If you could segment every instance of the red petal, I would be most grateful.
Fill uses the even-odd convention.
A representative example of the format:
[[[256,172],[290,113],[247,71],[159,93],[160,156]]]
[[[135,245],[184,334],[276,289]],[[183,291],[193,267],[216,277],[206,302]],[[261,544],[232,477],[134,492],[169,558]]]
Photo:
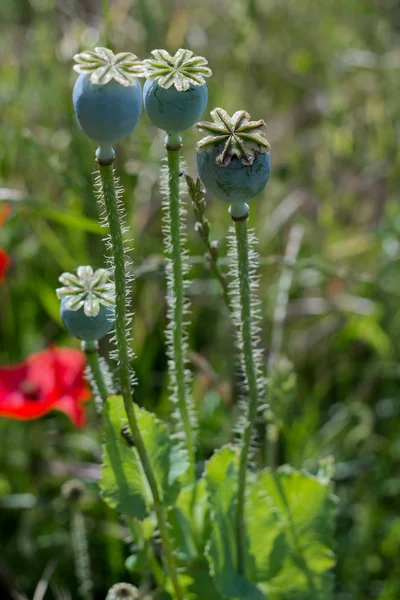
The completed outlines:
[[[54,409],[62,410],[79,427],[84,424],[85,416],[82,403],[92,397],[84,378],[85,362],[84,354],[78,350],[59,348],[53,348],[33,354],[24,362],[20,364],[6,367],[0,367],[0,416],[4,416],[18,419],[30,419],[39,417]]]
[[[51,410],[53,402],[51,395],[52,387],[47,385],[46,376],[41,380],[38,373],[32,372],[27,361],[24,363],[8,367],[0,367],[0,415],[20,419],[29,419],[36,418],[45,414]],[[28,384],[34,391],[34,399],[27,394],[25,390]]]
[[[11,263],[11,260],[5,251],[1,248],[0,249],[0,285],[4,279],[6,273]]]
[[[86,418],[86,414],[83,405],[79,402],[77,402],[73,396],[64,396],[54,403],[52,407],[53,409],[61,411],[65,413],[77,427],[81,427],[85,424]]]

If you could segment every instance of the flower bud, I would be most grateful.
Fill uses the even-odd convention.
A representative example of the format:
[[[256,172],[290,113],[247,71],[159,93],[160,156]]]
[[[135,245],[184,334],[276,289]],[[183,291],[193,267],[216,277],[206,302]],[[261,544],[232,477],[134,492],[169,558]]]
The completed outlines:
[[[117,583],[107,592],[106,600],[117,600],[121,599],[130,600],[135,600],[139,597],[138,593],[138,589],[134,586],[130,584],[126,583]]]
[[[210,251],[213,258],[218,258],[219,252],[219,245],[217,240],[212,240],[210,246]]]
[[[76,479],[71,479],[63,484],[61,489],[61,493],[64,498],[73,502],[77,502],[82,496],[84,492],[84,486],[82,482]]]

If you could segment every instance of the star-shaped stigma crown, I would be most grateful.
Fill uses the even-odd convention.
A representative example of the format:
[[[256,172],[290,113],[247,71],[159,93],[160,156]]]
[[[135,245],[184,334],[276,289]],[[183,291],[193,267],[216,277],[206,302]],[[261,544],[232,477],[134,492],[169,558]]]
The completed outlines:
[[[146,79],[155,79],[161,87],[167,89],[173,86],[179,91],[187,91],[191,85],[201,86],[205,84],[205,78],[212,75],[211,69],[207,66],[208,62],[204,57],[196,56],[192,51],[185,49],[179,49],[172,57],[166,50],[160,49],[156,49],[151,52],[154,58],[144,60],[145,73]]]
[[[143,64],[133,53],[125,52],[114,54],[110,49],[102,47],[96,47],[94,51],[86,51],[75,55],[74,59],[77,64],[72,68],[79,73],[90,73],[90,80],[92,84],[100,85],[104,85],[113,80],[126,87],[135,84],[135,78],[145,76]]]
[[[223,146],[222,150],[218,155],[215,162],[221,167],[229,165],[234,155],[245,165],[251,165],[259,154],[265,154],[270,152],[270,145],[265,136],[266,127],[265,120],[251,121],[250,116],[247,112],[243,110],[235,112],[231,118],[223,108],[215,108],[210,112],[213,122],[206,121],[197,123],[197,128],[208,133],[208,134],[197,143],[197,151],[211,151],[217,146]]]
[[[97,269],[95,272],[91,266],[79,266],[76,274],[64,272],[59,278],[60,283],[64,286],[56,290],[57,296],[59,300],[67,299],[66,306],[68,310],[76,311],[83,307],[84,312],[86,316],[91,317],[97,316],[100,310],[100,306],[110,307],[115,304],[115,286],[110,280],[110,271],[106,269]]]

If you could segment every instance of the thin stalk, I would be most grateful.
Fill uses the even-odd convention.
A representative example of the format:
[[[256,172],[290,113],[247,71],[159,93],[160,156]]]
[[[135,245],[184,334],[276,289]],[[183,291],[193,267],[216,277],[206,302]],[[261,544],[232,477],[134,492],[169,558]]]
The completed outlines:
[[[295,225],[290,231],[284,258],[284,265],[278,284],[278,290],[273,318],[271,341],[271,348],[268,360],[267,371],[269,375],[273,367],[280,358],[283,341],[284,326],[287,314],[287,310],[289,299],[289,294],[293,279],[297,259],[304,231],[302,227]]]
[[[271,348],[267,364],[267,378],[271,381],[274,375],[273,371],[281,357],[282,351],[284,328],[289,300],[289,294],[295,272],[296,263],[298,256],[304,231],[301,226],[295,224],[290,231],[289,235],[284,258],[284,266],[278,282],[278,290],[272,322]],[[263,452],[264,464],[276,469],[279,437],[279,429],[275,422],[273,414],[270,410],[271,417],[267,423],[264,432],[264,445]]]
[[[101,0],[102,17],[103,27],[102,37],[102,41],[105,47],[109,47],[110,33],[111,26],[110,13],[110,3],[106,0]]]
[[[172,545],[167,526],[167,520],[157,483],[137,421],[134,408],[131,381],[129,347],[126,329],[127,316],[126,311],[126,276],[124,242],[118,207],[118,199],[112,165],[99,165],[102,191],[110,233],[115,273],[115,305],[116,309],[115,322],[115,331],[119,365],[119,374],[123,401],[132,437],[151,491],[164,553],[165,564],[173,586],[177,600],[184,600],[183,593],[178,579],[177,568]]]
[[[92,378],[91,385],[94,394],[97,394],[104,403],[110,394],[104,378],[99,359],[98,348],[98,342],[82,342],[82,349],[85,353],[86,357],[86,361]]]
[[[219,258],[218,244],[215,240],[211,240],[210,231],[210,223],[205,214],[206,203],[205,198],[205,190],[199,178],[195,180],[190,176],[188,172],[184,172],[185,177],[197,221],[195,225],[195,230],[199,235],[207,250],[206,259],[209,269],[214,273],[215,277],[219,280],[224,301],[229,311],[230,309],[230,303],[228,282],[220,267]]]
[[[86,533],[85,521],[82,513],[78,507],[74,506],[72,509],[71,520],[71,534],[73,549],[75,564],[76,574],[79,584],[78,590],[82,600],[93,600],[93,586],[91,578],[89,555]]]
[[[167,135],[166,144],[168,163],[168,214],[167,218],[169,238],[168,242],[172,268],[170,317],[172,354],[170,364],[170,374],[173,384],[179,413],[183,428],[185,445],[188,453],[189,465],[188,473],[191,481],[195,482],[195,439],[187,395],[185,376],[186,350],[186,341],[184,335],[184,309],[185,309],[182,249],[181,228],[180,183],[180,157],[181,137]]]
[[[245,503],[245,495],[247,474],[253,431],[257,416],[259,400],[259,391],[257,379],[257,368],[253,347],[254,341],[252,321],[251,284],[251,275],[249,267],[249,249],[247,217],[243,220],[235,221],[235,229],[237,245],[237,257],[239,282],[240,314],[241,325],[239,330],[241,351],[248,398],[247,413],[241,440],[238,481],[238,496],[236,521],[237,561],[238,572],[245,575],[246,563]]]
[[[84,517],[80,505],[80,500],[84,492],[84,486],[79,480],[73,479],[68,481],[62,486],[61,493],[69,505],[70,515],[71,540],[75,566],[76,576],[78,583],[78,595],[84,600],[93,600],[93,586],[91,574],[88,544]]]

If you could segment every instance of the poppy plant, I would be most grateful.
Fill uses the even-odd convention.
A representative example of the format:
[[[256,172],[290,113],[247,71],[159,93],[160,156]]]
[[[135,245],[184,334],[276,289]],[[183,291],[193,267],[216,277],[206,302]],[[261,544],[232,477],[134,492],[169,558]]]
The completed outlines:
[[[21,420],[35,419],[44,415],[53,410],[58,410],[64,412],[78,428],[85,424],[85,412],[83,403],[89,399],[91,395],[84,378],[85,362],[84,354],[78,350],[65,348],[51,348],[32,354],[23,362],[13,365],[0,367],[0,417],[6,417]]]
[[[11,261],[7,253],[0,247],[0,285],[4,279],[6,273],[11,263]],[[7,217],[10,211],[9,206],[5,205],[0,208],[0,228]]]

